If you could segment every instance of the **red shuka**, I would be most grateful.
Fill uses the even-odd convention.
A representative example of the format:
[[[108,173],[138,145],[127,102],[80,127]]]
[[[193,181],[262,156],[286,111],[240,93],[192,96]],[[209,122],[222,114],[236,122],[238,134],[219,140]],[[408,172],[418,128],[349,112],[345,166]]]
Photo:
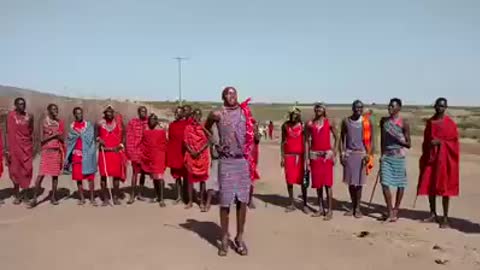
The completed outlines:
[[[99,151],[98,161],[99,171],[101,176],[105,176],[117,178],[122,179],[120,180],[125,181],[126,175],[126,158],[123,150],[119,152],[103,151]],[[103,119],[98,123],[98,137],[105,142],[105,148],[111,148],[118,147],[122,142],[123,137],[122,128],[122,120],[120,116],[116,116],[114,120],[110,121]]]
[[[443,119],[435,120],[432,118],[427,121],[426,127],[424,133],[423,149],[422,156],[420,160],[420,172],[418,188],[418,195],[445,196],[458,196],[459,192],[459,137],[457,127],[453,120],[445,115]],[[439,146],[431,146],[432,139],[441,141]]]
[[[155,179],[162,179],[166,168],[166,159],[167,139],[166,130],[162,128],[158,128],[152,129],[148,128],[144,130],[143,135],[141,151],[141,164],[142,168],[145,172],[149,174]]]
[[[253,160],[253,161],[255,165],[255,169],[253,173],[254,173],[252,181],[255,181],[260,179],[260,176],[257,170],[258,163],[259,157],[259,143],[255,142],[253,146],[252,152]]]
[[[129,160],[136,163],[140,162],[141,154],[142,154],[141,150],[142,140],[143,134],[145,129],[147,129],[147,119],[143,120],[139,118],[134,118],[129,121],[127,126],[126,135],[126,154]]]
[[[188,123],[188,120],[177,120],[169,124],[168,133],[167,155],[166,162],[167,160],[167,165],[171,170],[172,177],[176,179],[180,178],[185,177],[184,156],[185,151],[183,143],[184,139],[185,129]]]
[[[324,186],[331,187],[333,184],[333,171],[334,161],[330,158],[320,157],[316,157],[310,160],[310,166],[312,181],[312,188],[321,188]],[[309,131],[311,138],[311,142],[310,151],[317,152],[323,152],[332,151],[330,132],[330,125],[329,120],[325,118],[321,127],[318,123],[313,123],[313,121],[308,122],[307,127]]]
[[[30,115],[26,114],[26,115],[17,114],[17,112],[13,111],[7,115],[7,131],[8,151],[10,155],[9,174],[11,180],[22,188],[29,188],[33,175],[33,130],[30,124]]]
[[[285,124],[285,142],[283,146],[284,148],[284,168],[285,176],[287,184],[296,184],[300,185],[303,183],[304,169],[304,157],[305,151],[304,138],[303,125],[300,123],[292,126]]]
[[[268,135],[271,140],[273,137],[274,126],[273,123],[270,123],[268,126]]]
[[[185,164],[188,174],[188,181],[192,183],[198,182],[202,182],[207,180],[209,176],[210,166],[210,160],[211,158],[208,146],[201,152],[197,158],[193,158],[191,154],[187,151],[185,154]],[[186,146],[187,146],[194,151],[197,152],[202,148],[209,142],[206,134],[202,125],[198,123],[192,121],[185,129],[185,136],[184,141]]]

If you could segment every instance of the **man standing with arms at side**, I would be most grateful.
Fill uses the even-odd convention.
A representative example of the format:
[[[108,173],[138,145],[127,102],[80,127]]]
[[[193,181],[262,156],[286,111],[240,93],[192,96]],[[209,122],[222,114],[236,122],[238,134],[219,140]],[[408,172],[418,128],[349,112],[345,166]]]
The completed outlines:
[[[9,172],[10,178],[14,185],[14,195],[15,199],[13,203],[17,205],[27,200],[24,198],[25,194],[21,195],[20,189],[24,190],[29,188],[33,175],[33,142],[34,120],[33,115],[26,112],[26,100],[20,97],[15,99],[14,103],[15,107],[14,111],[8,113],[6,124],[6,151],[5,155]]]
[[[435,114],[427,121],[424,133],[423,150],[420,162],[420,174],[417,193],[419,195],[429,195],[430,217],[424,221],[429,222],[440,222],[440,228],[449,228],[448,212],[449,208],[450,197],[455,197],[459,195],[459,159],[460,155],[459,144],[459,136],[457,126],[455,122],[445,114],[448,106],[446,98],[438,98],[435,103]],[[436,196],[441,196],[444,214],[443,219],[439,220],[436,211]]]

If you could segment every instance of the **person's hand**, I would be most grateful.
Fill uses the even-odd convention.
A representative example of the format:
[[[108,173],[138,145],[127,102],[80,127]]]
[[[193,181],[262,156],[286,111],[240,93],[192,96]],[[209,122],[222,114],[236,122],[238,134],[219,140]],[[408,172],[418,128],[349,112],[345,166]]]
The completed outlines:
[[[364,164],[368,164],[370,160],[370,156],[369,155],[365,155],[363,158],[363,160]]]
[[[198,152],[195,152],[191,153],[193,159],[198,159],[198,158],[200,155],[200,153]]]
[[[285,161],[283,157],[281,159],[280,166],[283,168],[285,165]]]
[[[346,155],[345,153],[341,153],[340,156],[340,158],[339,159],[342,166],[345,166],[346,162]]]
[[[437,146],[440,145],[440,140],[436,139],[434,139],[431,141],[431,145],[433,146]]]
[[[11,162],[11,157],[8,151],[5,151],[4,155],[5,157],[6,165],[9,166]]]
[[[96,140],[98,144],[99,143],[100,146],[103,147],[104,147],[105,143],[101,138],[97,138]]]

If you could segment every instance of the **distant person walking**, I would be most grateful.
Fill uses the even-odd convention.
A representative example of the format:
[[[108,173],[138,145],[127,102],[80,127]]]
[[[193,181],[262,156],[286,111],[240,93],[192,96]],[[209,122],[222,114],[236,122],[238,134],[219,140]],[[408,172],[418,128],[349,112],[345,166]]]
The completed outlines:
[[[14,103],[15,109],[8,113],[6,124],[6,147],[7,151],[5,154],[10,178],[14,185],[14,196],[15,198],[13,203],[17,205],[28,200],[23,197],[27,194],[21,194],[20,189],[24,190],[29,188],[30,186],[33,175],[33,142],[34,118],[31,114],[26,112],[26,100],[20,97],[15,99]]]
[[[268,125],[268,136],[270,140],[273,140],[274,130],[274,125],[272,121],[270,121]]]
[[[66,142],[65,169],[67,171],[71,171],[72,180],[76,182],[79,196],[79,205],[85,205],[85,200],[83,188],[83,181],[87,181],[89,184],[89,192],[90,202],[92,206],[97,206],[95,199],[95,185],[94,181],[97,170],[97,164],[95,132],[95,126],[90,122],[84,120],[82,108],[78,107],[73,109],[74,122],[70,124],[70,128],[68,134]]]
[[[59,120],[59,113],[58,106],[54,104],[51,104],[47,106],[48,116],[44,119],[41,130],[41,154],[39,175],[36,180],[34,192],[34,197],[30,205],[31,207],[35,207],[37,204],[37,199],[41,189],[41,185],[46,175],[52,177],[52,189],[50,199],[51,204],[58,205],[56,195],[58,183],[58,178],[61,173],[63,168],[65,148],[64,139],[65,128],[63,120]]]
[[[446,113],[448,106],[446,98],[438,98],[435,103],[435,114],[427,121],[424,133],[424,138],[422,150],[422,155],[420,159],[420,172],[417,195],[429,195],[430,216],[425,222],[440,222],[440,228],[450,228],[448,216],[450,197],[455,197],[459,195],[459,160],[460,156],[459,143],[459,137],[457,125]],[[436,196],[442,196],[443,214],[443,218],[439,221],[436,210]]]
[[[410,126],[406,119],[402,118],[400,114],[402,106],[401,100],[397,98],[392,98],[389,103],[388,110],[390,116],[382,118],[380,123],[381,131],[381,153],[380,164],[381,182],[388,212],[385,219],[389,222],[394,222],[398,220],[399,211],[405,188],[407,187],[406,150],[411,147],[410,132]],[[395,203],[393,207],[393,200],[390,188],[397,188]]]

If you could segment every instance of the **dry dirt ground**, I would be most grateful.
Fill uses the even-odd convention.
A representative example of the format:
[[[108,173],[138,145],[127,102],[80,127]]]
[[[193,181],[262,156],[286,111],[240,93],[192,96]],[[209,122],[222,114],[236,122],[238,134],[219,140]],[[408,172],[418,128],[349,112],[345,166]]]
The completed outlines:
[[[97,208],[77,206],[74,199],[63,199],[58,207],[44,203],[32,211],[23,206],[13,206],[10,198],[0,209],[0,269],[64,269],[75,270],[136,269],[246,269],[353,269],[480,269],[480,212],[477,207],[480,200],[480,191],[478,187],[480,156],[463,155],[461,166],[461,196],[452,201],[451,213],[453,229],[440,230],[437,225],[420,223],[419,219],[426,217],[428,207],[426,198],[418,198],[416,209],[412,209],[416,183],[418,152],[414,150],[409,154],[408,171],[410,183],[403,205],[402,218],[395,224],[383,224],[377,220],[383,204],[381,192],[377,190],[369,215],[359,220],[342,216],[348,200],[346,187],[341,183],[340,167],[336,165],[336,182],[334,187],[335,205],[334,220],[327,222],[305,215],[301,211],[285,214],[284,209],[286,193],[282,172],[279,167],[278,143],[262,142],[260,168],[262,179],[257,185],[256,198],[257,209],[249,212],[246,239],[251,254],[247,257],[240,257],[231,250],[227,258],[218,258],[216,244],[219,233],[217,207],[206,213],[200,213],[199,209],[184,210],[182,205],[172,206],[170,200],[166,209],[160,209],[157,205],[139,202],[131,206],[124,205],[117,207]],[[75,191],[75,187],[67,175],[60,179],[63,194]],[[0,189],[4,195],[9,192],[10,182],[4,175],[0,184]],[[365,190],[364,201],[368,201],[374,182],[372,178]],[[365,238],[357,237],[363,231],[370,232]],[[48,179],[44,185],[49,191],[50,185]],[[231,228],[233,235],[235,226],[232,221]]]

